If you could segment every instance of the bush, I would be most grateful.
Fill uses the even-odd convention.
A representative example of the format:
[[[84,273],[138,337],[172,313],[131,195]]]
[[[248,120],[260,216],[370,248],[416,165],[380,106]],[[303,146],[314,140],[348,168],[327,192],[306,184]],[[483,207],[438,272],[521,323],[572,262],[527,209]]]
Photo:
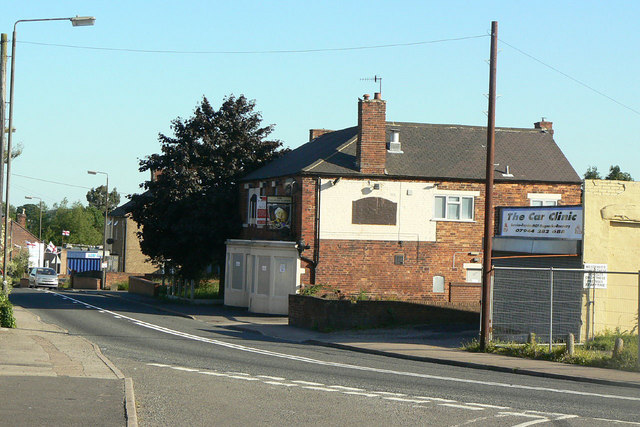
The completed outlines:
[[[16,326],[15,318],[13,314],[13,307],[8,298],[8,297],[0,293],[0,327],[7,328],[15,328]]]

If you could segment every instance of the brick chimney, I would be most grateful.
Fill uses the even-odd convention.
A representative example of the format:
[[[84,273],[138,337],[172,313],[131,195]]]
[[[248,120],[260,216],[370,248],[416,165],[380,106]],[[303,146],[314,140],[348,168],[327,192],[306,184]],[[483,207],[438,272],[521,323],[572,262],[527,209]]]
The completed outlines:
[[[310,142],[319,137],[325,134],[333,132],[333,130],[323,129],[310,129],[309,132],[309,142]]]
[[[380,93],[375,93],[374,99],[370,99],[370,95],[364,94],[363,99],[358,101],[358,132],[356,162],[356,166],[361,173],[368,174],[385,174],[386,152],[386,101],[382,100]]]
[[[17,220],[18,224],[24,228],[26,228],[27,219],[25,211],[25,209],[23,208],[21,213],[17,213]]]
[[[541,121],[537,122],[534,123],[534,128],[546,131],[553,135],[554,132],[552,127],[553,123],[553,122],[546,121],[544,117],[543,117]]]

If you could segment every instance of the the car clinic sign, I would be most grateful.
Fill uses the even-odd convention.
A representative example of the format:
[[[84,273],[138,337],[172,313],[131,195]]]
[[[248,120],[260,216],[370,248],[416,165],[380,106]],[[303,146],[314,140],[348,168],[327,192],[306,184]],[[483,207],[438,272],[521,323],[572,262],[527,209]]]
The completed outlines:
[[[583,237],[583,211],[581,206],[545,206],[543,207],[506,207],[500,208],[500,235],[505,236],[535,238],[564,239],[581,240]]]

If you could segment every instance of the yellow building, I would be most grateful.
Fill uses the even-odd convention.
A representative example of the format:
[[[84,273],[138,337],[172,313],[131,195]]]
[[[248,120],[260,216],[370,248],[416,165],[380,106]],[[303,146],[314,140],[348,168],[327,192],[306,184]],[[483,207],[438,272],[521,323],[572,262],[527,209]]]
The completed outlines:
[[[605,275],[594,275],[585,281],[585,295],[583,301],[583,336],[590,337],[595,333],[617,329],[637,332],[638,320],[638,299],[640,280],[638,274],[619,274],[619,272],[639,273],[640,267],[640,182],[604,180],[584,180],[584,222],[583,261],[586,267],[598,268],[610,272]]]

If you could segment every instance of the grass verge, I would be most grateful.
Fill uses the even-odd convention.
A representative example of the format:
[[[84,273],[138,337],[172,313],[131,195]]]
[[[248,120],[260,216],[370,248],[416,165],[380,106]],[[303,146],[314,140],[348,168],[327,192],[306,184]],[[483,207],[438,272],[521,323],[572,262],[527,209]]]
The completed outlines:
[[[598,335],[593,339],[586,342],[582,345],[575,344],[575,350],[573,355],[568,354],[564,345],[556,345],[549,351],[549,344],[528,343],[524,344],[492,342],[488,345],[485,352],[515,357],[552,361],[587,366],[639,372],[638,362],[638,335],[617,331],[615,332],[606,332]],[[476,352],[482,351],[478,340],[473,340],[462,347],[465,351]],[[624,343],[622,351],[618,354],[613,353],[616,338],[622,338]]]

